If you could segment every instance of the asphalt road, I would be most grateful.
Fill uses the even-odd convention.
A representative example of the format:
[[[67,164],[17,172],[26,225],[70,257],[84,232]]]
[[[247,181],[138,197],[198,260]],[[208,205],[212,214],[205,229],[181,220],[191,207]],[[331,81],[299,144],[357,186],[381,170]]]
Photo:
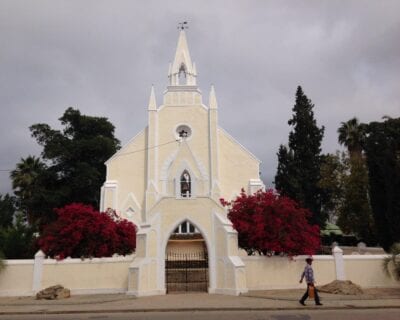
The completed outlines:
[[[212,311],[174,312],[116,313],[111,313],[105,314],[101,313],[79,314],[39,315],[1,315],[0,320],[68,320],[182,320],[250,320],[349,320],[400,320],[400,309],[365,309],[363,310],[328,310],[280,311],[226,311],[216,312]]]

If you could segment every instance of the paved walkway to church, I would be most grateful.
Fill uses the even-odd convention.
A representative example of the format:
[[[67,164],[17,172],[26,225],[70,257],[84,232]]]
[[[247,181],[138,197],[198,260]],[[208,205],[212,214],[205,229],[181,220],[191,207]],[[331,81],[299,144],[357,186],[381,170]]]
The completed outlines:
[[[315,306],[313,301],[307,301],[306,308],[297,303],[304,290],[252,291],[245,295],[239,296],[218,295],[202,293],[174,294],[159,296],[135,298],[124,294],[90,295],[76,295],[68,299],[58,300],[37,300],[33,297],[0,297],[0,314],[42,314],[85,313],[116,312],[176,311],[200,310],[204,311],[223,310],[278,310],[317,309],[335,309],[400,308],[400,287],[395,289],[367,289],[363,295],[355,296],[336,295],[321,293],[323,306]]]

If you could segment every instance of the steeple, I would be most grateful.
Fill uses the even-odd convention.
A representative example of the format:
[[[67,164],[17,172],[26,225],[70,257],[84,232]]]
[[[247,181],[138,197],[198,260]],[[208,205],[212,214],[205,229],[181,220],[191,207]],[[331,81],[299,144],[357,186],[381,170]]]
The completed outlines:
[[[194,65],[191,60],[185,33],[184,29],[181,29],[180,32],[177,45],[175,56],[173,63],[170,65],[168,77],[170,86],[180,86],[184,85],[189,86],[196,86],[196,79],[197,73]]]

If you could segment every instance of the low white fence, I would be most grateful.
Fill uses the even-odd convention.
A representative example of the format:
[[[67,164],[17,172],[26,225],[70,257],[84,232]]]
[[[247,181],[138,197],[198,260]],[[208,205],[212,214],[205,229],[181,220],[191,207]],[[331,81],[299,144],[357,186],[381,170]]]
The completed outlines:
[[[319,255],[313,256],[313,267],[316,284],[321,285],[326,284],[334,280],[350,280],[364,288],[379,287],[400,287],[400,283],[389,277],[385,273],[382,268],[382,262],[387,255],[343,255],[343,250],[336,246],[332,251],[332,255]],[[242,258],[246,266],[246,274],[247,286],[249,290],[286,289],[304,288],[304,284],[299,283],[300,276],[304,269],[306,256],[297,256],[290,260],[286,257],[270,257],[251,256]]]
[[[0,296],[28,296],[33,295],[42,289],[53,285],[60,284],[71,290],[72,294],[120,293],[126,292],[128,283],[128,269],[134,258],[133,256],[106,258],[80,259],[71,259],[69,258],[59,261],[52,259],[45,259],[44,255],[40,250],[35,256],[35,260],[5,260],[5,267],[0,273]]]
[[[80,259],[67,259],[60,261],[45,258],[43,253],[39,251],[33,260],[5,260],[5,267],[0,273],[0,296],[30,296],[42,289],[56,284],[60,284],[70,289],[73,294],[118,293],[127,293],[129,265],[133,262],[134,256],[106,258]],[[350,280],[363,287],[399,287],[400,283],[387,276],[382,269],[382,262],[386,255],[343,255],[343,251],[336,246],[331,255],[320,255],[314,256],[313,267],[317,285],[323,285],[336,279],[341,280]],[[247,256],[241,258],[245,265],[247,286],[248,290],[285,289],[303,288],[304,284],[299,284],[300,276],[304,268],[306,256],[300,256],[290,259],[283,257]]]

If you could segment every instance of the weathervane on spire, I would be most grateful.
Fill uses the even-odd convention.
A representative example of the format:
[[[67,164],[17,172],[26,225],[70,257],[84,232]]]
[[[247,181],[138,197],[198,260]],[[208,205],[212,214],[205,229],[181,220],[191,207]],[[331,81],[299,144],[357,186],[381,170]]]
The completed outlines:
[[[189,22],[186,21],[178,23],[178,27],[177,28],[181,30],[188,29],[188,23]]]

